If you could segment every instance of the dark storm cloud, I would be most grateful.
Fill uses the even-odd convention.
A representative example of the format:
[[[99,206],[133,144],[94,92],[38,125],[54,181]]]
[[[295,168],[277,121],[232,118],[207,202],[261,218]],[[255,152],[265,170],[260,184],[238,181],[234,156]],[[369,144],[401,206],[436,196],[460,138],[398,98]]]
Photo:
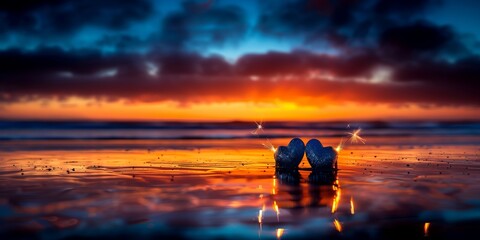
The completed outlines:
[[[437,24],[422,18],[430,9],[438,5],[437,1],[406,0],[402,1],[374,0],[365,1],[343,0],[338,1],[320,0],[291,1],[262,1],[258,19],[238,6],[214,4],[210,1],[202,2],[185,2],[180,8],[167,12],[158,24],[158,31],[145,39],[128,33],[116,34],[107,31],[96,43],[100,46],[114,46],[115,51],[105,54],[96,45],[86,49],[72,49],[39,47],[33,50],[7,49],[0,51],[0,101],[5,103],[32,99],[63,98],[71,96],[102,98],[114,100],[149,101],[175,100],[184,103],[191,101],[236,101],[245,99],[267,101],[278,99],[290,101],[302,101],[325,97],[337,101],[401,103],[408,102],[432,104],[480,105],[480,99],[476,91],[480,86],[480,56],[464,42],[463,35],[451,26]],[[53,34],[66,34],[90,25],[112,29],[123,29],[131,23],[144,21],[151,12],[152,1],[100,1],[93,6],[93,1],[26,1],[18,6],[8,1],[0,3],[0,15],[4,20],[3,31],[36,33],[38,25]],[[305,48],[288,52],[246,53],[234,63],[226,61],[223,56],[205,56],[204,51],[210,47],[238,43],[251,32],[260,31],[263,37],[279,38],[283,40],[300,39]],[[326,42],[339,51],[335,54],[318,54],[314,46]],[[391,75],[387,81],[369,82],[379,69],[389,69]],[[136,53],[134,48],[145,48],[146,52]],[[249,24],[254,17],[255,27]]]
[[[48,34],[61,35],[70,34],[88,26],[112,29],[122,29],[130,25],[130,23],[147,19],[153,12],[153,6],[151,1],[145,0],[132,1],[128,0],[104,0],[100,1],[84,0],[45,0],[41,1],[33,0],[5,0],[0,2],[0,32],[4,33],[15,32],[30,35],[34,35],[39,34],[44,35]]]
[[[400,82],[422,82],[423,84],[430,85],[455,86],[462,86],[466,88],[473,88],[476,92],[480,87],[480,56],[473,56],[464,58],[452,63],[445,61],[424,60],[397,68],[396,80]]]
[[[379,37],[379,49],[387,56],[391,58],[439,58],[447,56],[455,57],[461,55],[468,54],[468,50],[461,41],[461,37],[453,31],[452,27],[444,26],[437,26],[431,23],[419,21],[411,24],[386,29]]]
[[[338,102],[345,101],[397,103],[412,102],[431,104],[478,105],[480,99],[476,91],[480,77],[478,58],[460,60],[454,63],[440,63],[434,62],[420,63],[427,68],[405,65],[396,72],[395,83],[378,83],[360,82],[350,79],[339,81],[335,79],[342,76],[357,78],[361,76],[368,78],[378,63],[373,56],[357,56],[350,59],[325,55],[315,55],[307,52],[273,53],[246,56],[234,64],[229,64],[220,56],[205,57],[192,53],[171,53],[146,55],[103,55],[89,51],[67,52],[56,49],[46,49],[35,52],[8,51],[0,53],[0,101],[10,102],[50,98],[62,99],[71,96],[100,98],[109,100],[150,101],[174,100],[182,103],[218,101],[241,101],[246,99],[262,101],[270,101],[276,99],[298,102],[306,99],[327,98]],[[308,69],[329,72],[336,78],[330,79],[321,77],[308,79]],[[147,65],[152,64],[159,72],[149,74]],[[290,79],[282,78],[273,81],[274,76],[291,75]],[[251,81],[252,74],[259,77],[258,81]],[[444,68],[441,72],[430,71],[439,68]],[[298,63],[292,66],[289,61]]]
[[[162,25],[162,30],[159,37],[161,47],[172,47],[175,49],[191,48],[196,49],[203,47],[214,45],[222,45],[231,42],[237,42],[241,40],[246,32],[247,26],[245,12],[240,8],[236,6],[217,6],[207,7],[189,2],[184,2],[182,10],[168,14],[163,20]]]
[[[264,54],[248,54],[240,58],[236,65],[237,72],[249,75],[256,75],[269,76],[291,74],[307,74],[312,71],[319,70],[331,72],[340,77],[359,77],[366,76],[375,67],[381,64],[380,59],[374,55],[366,53],[360,53],[342,57],[315,54],[304,51],[295,51],[290,53],[272,52]]]
[[[149,41],[144,39],[138,38],[140,37],[125,34],[113,35],[115,34],[110,34],[104,36],[97,41],[96,44],[101,47],[110,47],[114,49],[119,52],[124,52],[135,51],[136,49],[149,48]]]
[[[320,41],[325,41],[330,42],[333,46],[338,45],[353,44],[358,42],[365,43],[382,31],[387,28],[401,24],[421,15],[428,8],[438,4],[438,1],[428,0],[417,0],[395,1],[382,0],[374,1],[338,0],[340,1],[318,0],[299,0],[293,1],[265,1],[263,5],[263,10],[260,16],[257,24],[257,28],[266,35],[277,37],[303,37],[307,43],[314,43]]]

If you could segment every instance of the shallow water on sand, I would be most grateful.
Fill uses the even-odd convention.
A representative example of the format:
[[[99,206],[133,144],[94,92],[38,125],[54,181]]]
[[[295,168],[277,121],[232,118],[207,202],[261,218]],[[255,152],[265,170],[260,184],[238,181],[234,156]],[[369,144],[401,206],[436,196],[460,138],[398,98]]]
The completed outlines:
[[[260,239],[332,238],[349,239],[474,239],[479,235],[477,229],[480,224],[480,167],[478,137],[474,140],[462,138],[445,140],[437,137],[428,141],[401,138],[391,139],[371,137],[367,145],[350,145],[340,152],[338,176],[330,179],[323,174],[314,174],[308,168],[308,162],[304,159],[298,172],[288,173],[275,171],[272,153],[260,147],[261,140],[251,139],[222,140],[150,141],[5,141],[0,148],[0,236],[11,238],[27,238],[58,239],[78,237],[113,238],[150,237]],[[287,144],[289,139],[275,139],[274,145]],[[326,145],[338,143],[338,139],[325,139]],[[410,144],[413,142],[428,143],[422,145]]]

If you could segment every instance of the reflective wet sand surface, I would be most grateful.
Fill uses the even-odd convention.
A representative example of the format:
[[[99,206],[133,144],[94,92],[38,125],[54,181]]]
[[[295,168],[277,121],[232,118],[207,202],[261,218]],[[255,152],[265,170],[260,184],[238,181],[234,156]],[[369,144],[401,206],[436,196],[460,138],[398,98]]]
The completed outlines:
[[[418,145],[400,137],[395,139],[373,138],[365,145],[350,145],[340,152],[338,176],[321,173],[312,173],[305,158],[298,172],[283,172],[275,170],[272,152],[262,148],[260,142],[254,139],[222,140],[150,141],[106,141],[92,142],[60,141],[2,142],[0,154],[0,234],[9,238],[24,238],[57,239],[81,237],[106,238],[174,237],[178,238],[285,239],[309,238],[352,239],[477,239],[480,222],[480,148],[469,139],[454,139],[450,145],[446,139],[429,139],[428,144]],[[275,139],[273,145],[287,144],[289,139]],[[325,139],[326,145],[336,145],[339,139]]]

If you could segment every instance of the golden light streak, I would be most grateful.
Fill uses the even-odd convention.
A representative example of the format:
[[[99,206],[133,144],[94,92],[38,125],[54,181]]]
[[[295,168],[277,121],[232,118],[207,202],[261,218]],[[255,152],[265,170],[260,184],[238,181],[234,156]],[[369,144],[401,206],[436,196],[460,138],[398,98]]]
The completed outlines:
[[[350,211],[353,216],[355,213],[355,209],[354,204],[353,197],[351,197],[350,202]]]
[[[340,223],[337,219],[334,219],[334,223],[333,221],[335,227],[338,232],[341,232],[342,231],[342,227]]]
[[[277,221],[279,221],[279,208],[276,202],[277,201],[274,201],[273,206],[273,208],[276,213],[277,217]]]
[[[276,148],[274,146],[269,140],[270,139],[266,139],[266,142],[262,144],[264,147],[270,150],[275,153],[276,152]]]
[[[359,136],[359,135],[361,131],[361,129],[359,128],[357,129],[352,132],[348,132],[346,133],[350,135],[350,140],[349,138],[350,143],[356,143],[360,142],[364,144],[365,144],[366,140]]]
[[[285,229],[281,228],[278,228],[276,231],[276,235],[277,239],[281,239],[282,235],[283,236]]]
[[[343,148],[344,144],[344,140],[343,137],[340,141],[340,142],[335,149],[337,153],[340,152]]]
[[[263,216],[263,210],[259,210],[258,217],[258,222],[260,226],[260,228],[261,228]]]
[[[427,236],[428,236],[428,232],[430,224],[430,222],[425,222],[424,227],[424,235]]]
[[[272,195],[276,195],[276,179],[274,175],[273,181],[272,194]]]
[[[332,214],[336,212],[338,208],[340,199],[341,199],[341,189],[338,187],[336,187],[336,190],[335,195],[333,199],[332,207],[331,212]]]

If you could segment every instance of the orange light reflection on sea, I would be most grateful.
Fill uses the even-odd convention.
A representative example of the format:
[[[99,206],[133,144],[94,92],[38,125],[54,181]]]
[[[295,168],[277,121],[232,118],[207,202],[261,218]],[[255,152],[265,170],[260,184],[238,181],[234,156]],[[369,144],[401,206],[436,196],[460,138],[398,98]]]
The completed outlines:
[[[424,236],[428,236],[429,226],[430,228],[430,222],[425,222],[424,225]]]
[[[337,210],[339,206],[341,197],[341,188],[339,186],[339,182],[337,178],[336,183],[337,184],[332,185],[332,189],[334,190],[335,194],[333,200],[331,211],[331,213],[335,213]]]
[[[266,151],[261,148],[249,150],[248,154],[240,157],[235,149],[216,149],[206,148],[199,151],[195,149],[143,150],[131,150],[127,148],[118,150],[46,151],[29,152],[27,156],[21,152],[4,153],[3,158],[12,160],[2,162],[4,169],[18,168],[18,173],[11,173],[22,177],[18,179],[24,183],[42,183],[53,189],[69,189],[78,184],[82,184],[83,188],[70,192],[74,194],[82,194],[81,189],[98,192],[98,197],[107,196],[109,191],[117,191],[116,202],[130,202],[152,211],[168,212],[186,208],[194,208],[200,205],[223,206],[234,209],[257,206],[260,199],[252,200],[236,200],[231,197],[214,196],[206,202],[194,192],[212,189],[212,193],[239,194],[262,193],[263,189],[252,188],[252,184],[267,186],[271,184],[271,173],[264,171],[271,160],[269,156],[259,161],[259,157]],[[60,211],[78,206],[87,206],[95,199],[85,198],[79,198],[68,201],[50,201],[45,204],[31,204],[18,207],[17,211],[30,214],[49,213]],[[88,207],[89,213],[94,215],[103,211],[102,207],[93,206]],[[115,189],[125,187],[132,190],[135,194],[124,193]],[[256,180],[252,182],[244,176],[255,176]],[[49,197],[49,193],[43,193],[37,197]],[[236,191],[230,193],[233,185]],[[178,191],[183,194],[173,194]],[[164,204],[157,204],[160,200]],[[153,186],[148,188],[143,186]]]
[[[342,189],[338,180],[332,185],[315,185],[308,182],[310,171],[300,171],[299,182],[287,183],[282,178],[276,177],[271,153],[250,140],[232,140],[227,143],[219,141],[176,141],[175,149],[161,148],[148,150],[146,146],[167,146],[172,141],[134,141],[143,149],[127,147],[120,149],[114,147],[126,145],[121,141],[110,141],[110,149],[78,150],[5,151],[0,152],[2,177],[6,183],[1,190],[10,194],[14,200],[0,198],[0,202],[19,215],[28,216],[27,220],[43,221],[43,215],[51,220],[66,221],[57,226],[69,226],[75,223],[84,225],[96,222],[141,221],[158,220],[160,216],[172,221],[190,219],[192,213],[202,225],[205,212],[213,211],[219,215],[211,215],[211,224],[227,225],[231,223],[247,223],[256,236],[260,217],[264,230],[268,227],[269,234],[280,228],[288,230],[288,236],[295,236],[296,213],[301,209],[302,219],[309,220],[321,217],[336,227],[326,224],[330,231],[346,231],[345,226],[351,231],[350,219],[361,222],[361,215],[345,217],[361,210],[363,214],[382,214],[382,208],[373,208],[367,204],[373,201],[384,208],[386,200],[395,202],[416,199],[418,192],[409,188],[392,189],[381,182],[369,182],[365,180],[385,179],[390,182],[392,178],[414,179],[433,188],[443,186],[437,182],[421,182],[426,176],[445,181],[452,176],[434,170],[427,165],[439,164],[446,168],[445,155],[455,160],[457,165],[465,168],[478,153],[476,147],[457,149],[457,146],[442,146],[440,150],[447,154],[431,158],[429,152],[440,151],[420,147],[404,149],[398,154],[398,149],[390,146],[375,148],[364,145],[358,145],[362,149],[340,152]],[[468,183],[464,188],[469,191],[475,180],[469,176],[461,174],[457,177]],[[418,204],[428,209],[430,201],[418,198]],[[430,195],[434,200],[451,201],[443,195]],[[429,234],[430,223],[423,223],[423,234]],[[366,167],[378,178],[361,174]],[[80,212],[61,220],[65,212]],[[42,146],[42,142],[23,143],[14,144],[30,144],[35,147]],[[327,144],[337,144],[338,139],[326,139]],[[72,141],[72,145],[85,146],[86,142]],[[350,207],[347,200],[341,201],[341,194],[350,197]],[[415,177],[408,173],[415,164]],[[289,142],[284,139],[275,139],[274,143]],[[416,224],[415,231],[421,235],[422,231]],[[382,194],[371,197],[373,191]],[[97,148],[97,142],[88,142]]]
[[[276,235],[277,239],[281,239],[282,235],[283,236],[285,229],[281,228],[278,228],[276,231]]]
[[[333,221],[335,229],[339,232],[342,232],[342,227],[340,222],[336,219],[334,219],[334,223]]]
[[[353,197],[351,197],[350,202],[350,211],[353,216],[355,213],[355,209],[354,204]]]

